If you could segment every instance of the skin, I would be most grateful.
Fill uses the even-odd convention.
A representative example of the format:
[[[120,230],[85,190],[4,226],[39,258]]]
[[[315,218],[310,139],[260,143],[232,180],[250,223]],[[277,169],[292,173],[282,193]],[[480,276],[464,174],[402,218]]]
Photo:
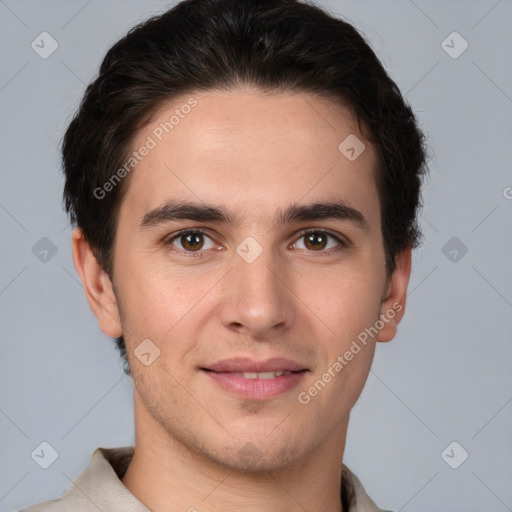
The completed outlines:
[[[131,175],[119,213],[115,243],[113,281],[104,273],[78,228],[73,235],[74,263],[83,282],[88,301],[104,333],[112,338],[124,334],[133,377],[136,434],[135,457],[121,482],[147,507],[154,511],[178,510],[217,511],[341,511],[340,494],[341,467],[350,412],[365,385],[377,341],[391,341],[404,312],[411,261],[410,247],[399,254],[393,275],[386,275],[379,202],[375,181],[375,151],[364,138],[348,109],[311,94],[267,94],[249,89],[194,93],[198,105],[139,163]],[[240,399],[216,385],[200,368],[235,355],[261,360],[278,356],[298,361],[310,369],[297,388],[268,400]],[[140,229],[143,216],[173,198],[222,207],[240,216],[235,224],[176,220]],[[291,205],[341,200],[360,211],[369,223],[366,231],[350,220],[330,219],[279,224],[277,214]],[[402,308],[306,406],[297,400],[298,393],[311,387],[350,346],[355,337],[396,304]],[[188,257],[182,238],[163,243],[183,228],[202,228],[206,233],[200,257]],[[163,106],[135,138],[133,148],[139,148],[154,129],[190,96]],[[330,237],[327,246],[310,245],[300,231],[307,228],[326,230],[351,241],[346,248]],[[350,162],[337,147],[351,133],[367,144],[364,153]],[[160,356],[147,367],[135,357],[134,351],[143,339],[149,339],[160,349]],[[250,264],[237,254],[236,247],[249,235],[263,248],[259,257]],[[257,449],[258,457],[242,458],[240,451],[248,442]]]

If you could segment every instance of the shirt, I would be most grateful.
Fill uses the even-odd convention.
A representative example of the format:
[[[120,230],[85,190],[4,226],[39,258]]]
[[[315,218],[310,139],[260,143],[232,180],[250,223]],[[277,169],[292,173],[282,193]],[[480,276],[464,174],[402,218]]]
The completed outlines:
[[[73,486],[64,491],[60,499],[53,500],[26,508],[22,512],[99,512],[152,512],[132,495],[121,481],[132,459],[134,452],[134,446],[126,446],[117,448],[97,448],[93,454],[91,464],[78,477]],[[345,512],[391,512],[379,509],[366,493],[358,478],[343,464],[342,469],[341,498]]]

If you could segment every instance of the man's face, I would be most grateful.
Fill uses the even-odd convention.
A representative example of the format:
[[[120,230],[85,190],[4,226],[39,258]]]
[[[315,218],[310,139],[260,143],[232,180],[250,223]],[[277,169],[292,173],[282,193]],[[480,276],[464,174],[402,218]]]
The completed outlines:
[[[232,468],[277,469],[308,454],[344,440],[349,414],[364,385],[372,362],[376,339],[370,337],[340,370],[332,370],[364,329],[374,326],[383,310],[387,286],[379,204],[374,172],[375,154],[346,109],[309,94],[264,95],[256,92],[237,90],[194,94],[197,104],[167,133],[158,130],[189,97],[162,108],[132,143],[135,151],[152,138],[156,144],[137,165],[120,208],[115,245],[113,280],[119,301],[123,332],[134,382],[139,421],[213,461]],[[220,363],[232,358],[246,358],[256,365],[272,358],[286,358],[303,371],[279,376],[239,374],[251,362],[236,367]],[[352,133],[367,147],[353,162],[337,148]],[[170,206],[189,203],[198,209],[215,208],[225,215],[194,216]],[[160,356],[147,366],[133,353],[144,339],[150,355],[157,346]],[[345,205],[361,213],[360,220],[345,215],[342,208],[301,208],[316,204]],[[269,368],[285,370],[291,363],[278,362]],[[331,367],[331,378],[322,377]],[[308,392],[317,382],[317,392]],[[189,235],[177,235],[186,228]]]

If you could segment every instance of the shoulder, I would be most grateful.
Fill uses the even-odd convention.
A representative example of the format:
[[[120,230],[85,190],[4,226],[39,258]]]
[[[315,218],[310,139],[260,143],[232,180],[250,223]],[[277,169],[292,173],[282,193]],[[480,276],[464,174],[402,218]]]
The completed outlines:
[[[343,465],[343,475],[347,482],[347,486],[350,499],[349,504],[350,502],[349,512],[392,512],[392,511],[381,509],[375,503],[368,495],[364,487],[356,475],[345,465]]]
[[[93,453],[90,465],[80,474],[73,484],[63,492],[60,498],[34,505],[24,509],[19,512],[98,512],[98,510],[145,510],[122,484],[120,478],[128,466],[133,455],[133,447],[105,448],[99,447]]]
[[[65,512],[70,510],[68,505],[63,503],[61,499],[57,499],[55,500],[49,501],[35,505],[31,506],[20,511],[21,512]]]
[[[66,491],[61,498],[33,505],[20,511],[21,512],[98,512],[98,507],[93,502],[68,491]]]

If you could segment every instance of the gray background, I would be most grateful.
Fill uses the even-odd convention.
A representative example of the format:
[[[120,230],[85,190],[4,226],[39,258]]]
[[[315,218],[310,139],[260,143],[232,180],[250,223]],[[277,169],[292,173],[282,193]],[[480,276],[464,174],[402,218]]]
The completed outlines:
[[[377,505],[397,511],[512,511],[512,274],[511,270],[512,166],[512,42],[511,38],[512,4],[511,0],[445,1],[336,1],[320,3],[354,23],[366,36],[416,112],[432,146],[431,175],[425,187],[422,223],[425,235],[424,246],[415,253],[405,318],[394,341],[378,345],[375,361],[365,389],[352,414],[344,462],[358,475]],[[107,49],[133,25],[170,4],[162,1],[24,1],[0,0],[0,94],[1,130],[0,215],[1,235],[0,296],[2,355],[0,366],[0,510],[13,512],[35,503],[59,497],[89,463],[94,448],[134,444],[132,381],[123,375],[116,347],[98,328],[71,262],[70,227],[61,207],[61,179],[58,147],[63,131]],[[45,440],[60,454],[46,471],[33,461],[30,454]],[[48,31],[60,46],[45,60],[30,45],[42,31]],[[470,44],[458,58],[452,58],[440,44],[455,30]],[[444,457],[453,465],[460,463],[464,448],[470,457],[454,470],[440,456],[453,440],[459,444]],[[45,254],[44,236],[50,240],[58,252]],[[461,40],[448,41],[453,53],[461,48]]]

